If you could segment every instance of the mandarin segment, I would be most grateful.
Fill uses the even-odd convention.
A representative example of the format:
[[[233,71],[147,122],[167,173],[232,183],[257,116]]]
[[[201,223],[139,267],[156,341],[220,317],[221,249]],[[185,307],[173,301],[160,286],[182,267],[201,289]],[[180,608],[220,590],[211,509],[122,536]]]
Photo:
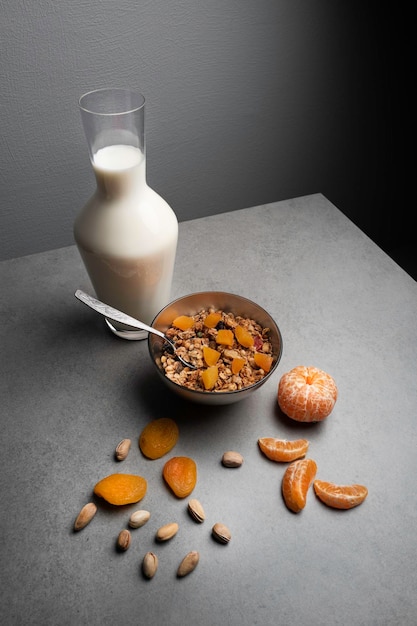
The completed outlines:
[[[309,445],[309,441],[305,439],[289,440],[270,437],[264,437],[258,439],[259,448],[268,459],[279,462],[291,462],[305,456],[308,450]]]
[[[147,489],[147,483],[146,479],[138,475],[114,473],[102,479],[95,485],[94,490],[95,495],[102,498],[111,504],[119,506],[138,502],[145,496]]]
[[[312,459],[301,459],[292,462],[287,468],[282,479],[282,492],[286,506],[295,513],[300,512],[306,505],[308,491],[315,477],[317,470],[316,462]]]
[[[314,491],[317,497],[326,505],[334,508],[346,510],[360,505],[366,498],[368,494],[368,489],[363,485],[358,484],[346,485],[340,485],[327,481],[315,480],[313,484]]]
[[[279,383],[278,388],[277,400],[281,410],[289,417],[297,421],[308,422],[314,422],[321,421],[327,417],[333,409],[338,396],[338,389],[332,376],[322,370],[312,366],[308,367],[302,366],[297,366],[282,376]]]
[[[195,462],[192,458],[184,456],[179,456],[177,457],[173,457],[166,462],[163,468],[163,478],[176,496],[180,498],[183,498],[191,494],[195,487],[197,480],[197,466]]]
[[[150,421],[143,429],[139,437],[139,447],[144,456],[152,460],[160,458],[166,454],[174,447],[178,440],[179,436],[179,430],[175,421],[170,418],[161,418]]]

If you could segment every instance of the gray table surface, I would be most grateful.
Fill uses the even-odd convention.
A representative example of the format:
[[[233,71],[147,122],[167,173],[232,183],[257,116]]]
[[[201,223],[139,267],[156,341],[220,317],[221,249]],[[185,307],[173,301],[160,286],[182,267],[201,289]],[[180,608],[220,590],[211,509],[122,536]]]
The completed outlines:
[[[167,392],[150,367],[146,342],[121,341],[106,330],[103,319],[73,298],[77,287],[93,293],[75,246],[2,262],[0,266],[1,310],[1,447],[0,624],[13,625],[195,624],[200,625],[408,625],[417,623],[417,322],[417,284],[320,193],[181,223],[172,297],[200,290],[227,290],[257,301],[274,316],[283,333],[284,353],[277,371],[254,397],[219,409],[188,404]],[[290,438],[307,437],[310,441],[309,456],[317,461],[319,478],[344,484],[357,482],[367,485],[370,495],[360,507],[342,512],[327,508],[310,492],[305,510],[296,515],[287,510],[281,498],[281,481],[286,465],[268,461],[258,450],[257,439],[263,436]],[[137,438],[148,420],[165,416],[176,419],[181,436],[171,455],[191,455],[198,464],[198,482],[193,495],[203,502],[207,517],[202,525],[194,523],[185,510],[188,499],[178,500],[167,489],[160,474],[166,458],[147,462],[138,450]],[[276,393],[280,375],[299,364],[318,366],[334,376],[340,392],[333,413],[321,424],[305,425],[287,420],[277,408]],[[95,481],[115,471],[138,473],[148,478],[148,492],[141,504],[118,508],[101,505],[91,525],[74,534],[73,523],[80,508],[91,499]],[[147,508],[152,514],[147,525],[132,532],[132,547],[122,555],[115,550],[116,537],[135,508]],[[184,580],[175,578],[180,558],[193,549],[201,552],[198,568]],[[160,564],[156,577],[147,582],[141,575],[140,562],[148,549],[158,553]],[[177,536],[165,545],[154,544],[155,530],[171,520],[181,525]],[[230,526],[232,541],[225,547],[212,540],[210,527],[219,520]],[[226,469],[219,463],[224,450],[240,451],[245,461],[240,469]],[[129,456],[121,465],[113,457],[115,445],[126,436],[133,440]]]

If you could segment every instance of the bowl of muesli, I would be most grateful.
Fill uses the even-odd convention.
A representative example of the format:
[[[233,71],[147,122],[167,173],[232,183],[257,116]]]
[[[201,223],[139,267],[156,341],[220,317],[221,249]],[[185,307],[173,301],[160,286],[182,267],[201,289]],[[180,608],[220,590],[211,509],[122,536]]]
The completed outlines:
[[[152,326],[162,332],[176,344],[176,353],[193,364],[194,368],[184,366],[167,343],[157,335],[149,334],[148,339],[149,353],[159,375],[168,388],[185,399],[204,404],[222,405],[242,400],[259,388],[272,376],[280,361],[283,347],[281,332],[275,321],[265,309],[247,298],[226,292],[206,291],[180,297],[163,308],[152,322]]]

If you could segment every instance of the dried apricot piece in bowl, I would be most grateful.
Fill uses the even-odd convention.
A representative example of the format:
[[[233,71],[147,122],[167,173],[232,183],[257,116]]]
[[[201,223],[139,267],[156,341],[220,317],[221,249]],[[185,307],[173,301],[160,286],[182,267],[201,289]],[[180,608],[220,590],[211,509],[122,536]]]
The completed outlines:
[[[169,452],[174,447],[178,440],[179,436],[179,430],[175,421],[170,418],[158,418],[148,423],[143,429],[139,437],[139,447],[142,453],[148,458],[153,460],[160,458]]]
[[[193,317],[188,316],[184,315],[179,315],[181,316],[178,316],[173,320],[172,325],[179,329],[183,331],[187,330],[193,326],[194,325],[194,321]]]
[[[147,489],[147,483],[146,479],[139,475],[115,473],[104,478],[97,483],[94,488],[94,494],[99,497],[114,505],[124,505],[138,502],[145,496]]]
[[[297,513],[303,509],[306,504],[308,491],[315,477],[317,470],[316,462],[312,459],[301,459],[292,462],[287,468],[282,479],[282,492],[286,506],[292,511]]]
[[[231,364],[232,373],[234,374],[238,374],[241,370],[243,367],[245,363],[245,359],[241,357],[234,357]]]
[[[216,343],[221,345],[232,346],[234,342],[234,337],[233,332],[229,329],[221,329],[217,331],[216,339]]]
[[[209,366],[217,365],[216,364],[219,359],[221,355],[220,352],[208,346],[203,346],[203,356],[205,363]]]
[[[218,373],[218,368],[215,364],[205,369],[201,374],[201,376],[205,390],[209,391],[213,389],[218,379],[219,374]]]
[[[234,330],[235,336],[239,344],[244,347],[249,348],[254,345],[254,339],[250,332],[242,326],[238,325]]]
[[[356,484],[348,485],[338,485],[334,483],[320,480],[314,480],[313,487],[316,495],[322,502],[331,507],[344,510],[352,508],[359,505],[364,501],[368,494],[368,489],[363,485]]]
[[[297,421],[306,422],[314,422],[321,421],[327,417],[333,409],[338,395],[338,390],[335,382],[332,376],[320,369],[313,367],[297,366],[282,376],[279,383],[278,388],[277,400],[282,411],[289,417]]]
[[[260,449],[268,459],[279,462],[291,462],[305,456],[308,450],[309,444],[307,439],[288,440],[269,437],[258,438],[258,444]]]
[[[256,352],[254,355],[254,360],[256,365],[267,373],[270,371],[272,365],[273,359],[273,357],[264,353]]]
[[[163,478],[176,496],[180,498],[183,498],[191,494],[195,487],[197,480],[197,466],[195,462],[192,458],[184,456],[179,456],[177,457],[173,457],[166,462],[163,468]]]
[[[222,313],[220,312],[212,312],[207,315],[204,320],[204,325],[208,328],[215,328],[221,319],[222,317]]]

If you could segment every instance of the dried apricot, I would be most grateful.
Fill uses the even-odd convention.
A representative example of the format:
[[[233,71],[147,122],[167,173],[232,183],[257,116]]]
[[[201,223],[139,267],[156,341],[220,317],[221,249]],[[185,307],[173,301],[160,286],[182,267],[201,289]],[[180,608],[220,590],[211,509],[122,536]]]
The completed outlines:
[[[365,486],[357,484],[347,485],[338,485],[327,481],[315,480],[313,486],[316,495],[322,502],[331,507],[344,510],[352,508],[359,505],[364,501],[368,494],[368,490]]]
[[[97,483],[94,488],[94,494],[99,497],[114,505],[122,505],[139,502],[145,496],[147,489],[147,483],[146,479],[138,475],[115,473],[104,478]]]
[[[267,373],[270,371],[272,365],[273,357],[269,355],[263,353],[257,352],[254,355],[254,360],[257,366],[262,369]]]
[[[203,356],[205,361],[208,366],[211,366],[216,365],[217,362],[220,357],[220,352],[208,346],[203,346]]]
[[[183,498],[189,495],[195,487],[197,480],[197,466],[195,462],[192,458],[184,456],[180,456],[176,457],[173,457],[166,462],[163,468],[163,477],[168,485],[176,496],[180,498]]]
[[[258,438],[258,444],[261,451],[271,460],[279,462],[290,462],[298,459],[304,457],[308,450],[309,444],[308,439],[289,440],[270,437]]]
[[[239,344],[244,347],[249,348],[254,345],[254,339],[250,332],[243,327],[239,325],[234,329],[235,336]]]
[[[212,328],[216,327],[222,316],[221,312],[212,312],[214,313],[210,313],[205,317],[204,321],[204,325],[208,328]]]
[[[297,513],[305,507],[307,498],[307,493],[315,477],[317,470],[317,466],[314,460],[310,459],[302,459],[294,461],[287,467],[282,480],[282,492],[286,506],[292,511]]]
[[[208,391],[214,388],[215,384],[218,379],[218,367],[215,365],[213,365],[204,370],[201,375],[204,387],[206,391]]]
[[[332,411],[338,396],[338,390],[334,380],[329,374],[315,367],[297,366],[282,376],[279,382],[277,400],[282,411],[289,417],[297,421],[308,422],[323,421]]]
[[[228,329],[220,329],[217,333],[216,339],[216,343],[219,344],[223,345],[232,346],[234,341],[234,337],[232,331]]]
[[[184,315],[180,315],[173,320],[172,325],[179,329],[183,331],[187,330],[193,326],[194,325],[194,321],[193,317],[188,316]]]
[[[245,359],[241,357],[234,357],[231,364],[232,373],[234,374],[238,374],[241,370],[245,363]]]
[[[160,418],[152,421],[145,426],[139,437],[139,447],[141,451],[147,458],[154,459],[160,458],[170,451],[174,447],[178,440],[179,436],[179,430],[175,421],[170,418]]]

